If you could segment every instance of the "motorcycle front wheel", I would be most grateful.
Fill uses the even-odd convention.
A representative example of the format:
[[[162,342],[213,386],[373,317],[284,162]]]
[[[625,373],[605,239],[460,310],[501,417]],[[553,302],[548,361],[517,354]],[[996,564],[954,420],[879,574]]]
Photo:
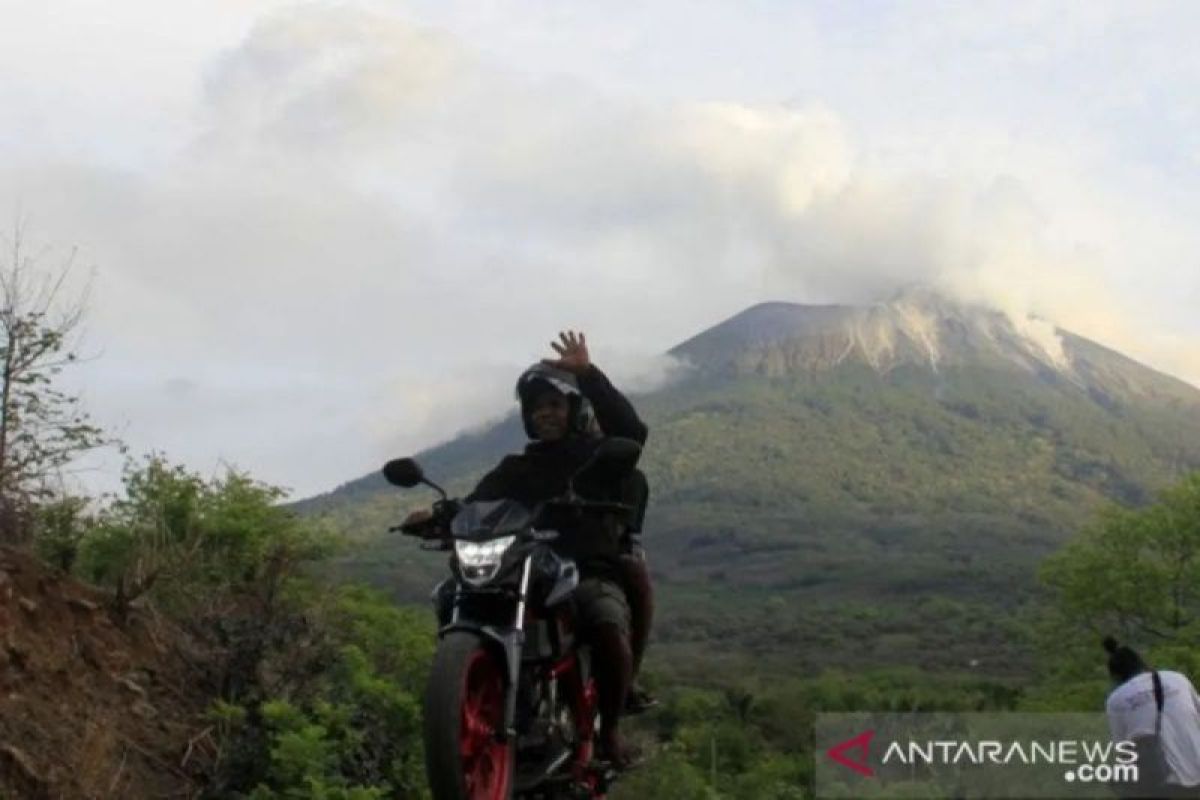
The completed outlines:
[[[512,739],[502,742],[496,737],[503,724],[505,693],[504,668],[498,656],[483,639],[469,632],[455,631],[446,635],[439,644],[427,686],[424,705],[424,733],[427,775],[434,800],[510,800],[514,780],[515,743]]]

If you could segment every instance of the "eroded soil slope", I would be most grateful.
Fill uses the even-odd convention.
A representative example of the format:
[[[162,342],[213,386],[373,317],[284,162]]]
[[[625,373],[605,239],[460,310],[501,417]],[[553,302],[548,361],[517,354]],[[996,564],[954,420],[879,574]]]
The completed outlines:
[[[202,716],[212,692],[184,633],[146,610],[133,609],[124,622],[112,612],[108,597],[20,551],[0,547],[0,798],[122,798],[191,797],[199,793],[201,766],[212,759],[214,744]]]

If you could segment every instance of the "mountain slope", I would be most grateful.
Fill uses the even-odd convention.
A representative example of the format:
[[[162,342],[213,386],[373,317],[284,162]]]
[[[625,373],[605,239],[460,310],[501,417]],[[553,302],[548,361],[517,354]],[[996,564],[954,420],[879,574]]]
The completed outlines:
[[[752,651],[833,663],[850,657],[908,662],[1002,658],[1014,647],[1003,621],[1032,592],[1034,565],[1104,502],[1140,503],[1187,470],[1200,468],[1200,391],[1076,335],[1037,322],[1018,326],[999,312],[957,304],[928,292],[908,292],[885,304],[863,307],[763,303],[684,341],[670,352],[694,365],[685,379],[634,401],[652,429],[643,464],[654,489],[646,539],[663,592],[662,640],[682,644],[731,635]],[[522,439],[513,418],[420,456],[430,474],[461,489]],[[307,504],[359,534],[378,529],[422,494],[402,497],[371,476]],[[361,552],[344,567],[413,598],[423,593],[436,565],[411,552],[410,543],[367,537]],[[996,621],[968,634],[956,627],[952,639],[930,650],[930,625],[949,619]],[[798,637],[798,649],[781,643]]]

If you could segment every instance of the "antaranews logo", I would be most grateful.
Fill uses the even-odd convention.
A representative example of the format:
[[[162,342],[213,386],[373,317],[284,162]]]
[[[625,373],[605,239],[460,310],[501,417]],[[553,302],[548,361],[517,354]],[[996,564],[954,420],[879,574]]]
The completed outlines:
[[[1134,787],[1138,782],[1137,750],[1130,741],[1110,741],[1105,716],[1090,714],[820,714],[817,719],[817,752],[816,789],[818,798],[860,797],[866,780],[892,797],[954,795],[965,789],[978,798],[1108,797],[1111,783]]]
[[[867,777],[874,777],[875,773],[868,762],[869,756],[870,743],[875,734],[875,730],[868,730],[860,734],[830,747],[825,754],[835,762]],[[847,755],[847,751],[859,751],[860,755],[857,760],[851,758]]]

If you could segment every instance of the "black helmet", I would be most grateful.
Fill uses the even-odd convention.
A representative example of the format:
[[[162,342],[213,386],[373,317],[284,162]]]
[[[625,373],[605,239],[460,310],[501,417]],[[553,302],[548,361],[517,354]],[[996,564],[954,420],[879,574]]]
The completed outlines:
[[[532,439],[536,437],[531,418],[532,403],[537,396],[547,390],[555,391],[567,397],[569,403],[568,420],[569,431],[578,434],[587,434],[590,429],[593,417],[591,404],[580,391],[576,376],[572,373],[539,362],[526,369],[518,379],[515,390],[517,398],[520,403],[522,420],[526,434]]]

